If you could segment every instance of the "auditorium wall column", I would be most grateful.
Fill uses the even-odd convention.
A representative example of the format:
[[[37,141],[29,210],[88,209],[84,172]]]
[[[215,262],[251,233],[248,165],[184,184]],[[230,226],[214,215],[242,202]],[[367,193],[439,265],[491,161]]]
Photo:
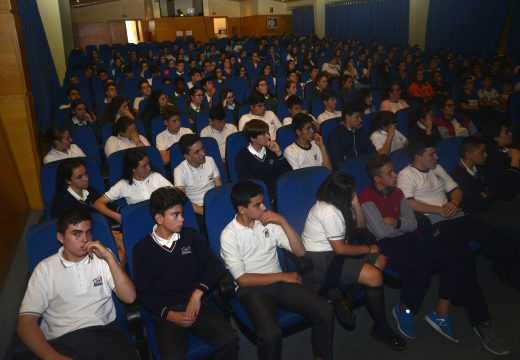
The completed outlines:
[[[423,49],[425,48],[426,34],[428,14],[429,4],[430,0],[410,0],[409,17],[409,45],[419,45]]]
[[[325,36],[325,0],[313,0],[314,23],[315,25],[315,32],[318,37],[321,38]]]

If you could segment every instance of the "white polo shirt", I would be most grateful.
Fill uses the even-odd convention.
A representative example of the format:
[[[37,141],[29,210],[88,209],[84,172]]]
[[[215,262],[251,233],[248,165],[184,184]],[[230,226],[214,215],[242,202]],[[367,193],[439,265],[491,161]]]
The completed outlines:
[[[370,139],[377,150],[381,149],[385,143],[388,135],[387,131],[381,130],[377,130],[370,135]],[[401,133],[396,129],[394,137],[393,136],[390,152],[403,148],[407,142],[407,138]]]
[[[43,161],[44,164],[68,158],[82,157],[86,157],[86,156],[82,150],[75,144],[71,144],[69,149],[65,152],[59,151],[57,150],[53,147],[47,154],[44,158]]]
[[[246,124],[253,119],[258,119],[264,121],[269,127],[269,135],[272,140],[276,140],[276,133],[277,129],[281,127],[282,125],[280,121],[276,115],[271,110],[266,110],[264,116],[257,116],[250,113],[249,114],[245,114],[240,118],[238,127],[239,131],[243,131],[245,124]]]
[[[320,124],[327,120],[340,117],[341,119],[341,112],[339,111],[334,110],[333,112],[330,112],[326,110],[320,114],[317,119],[317,120]]]
[[[316,166],[321,166],[323,163],[323,159],[322,154],[319,148],[314,141],[311,141],[311,146],[308,150],[301,147],[297,144],[293,143],[287,147],[284,151],[284,155],[287,160],[294,170],[307,167]]]
[[[177,187],[184,187],[187,196],[191,202],[203,207],[204,196],[207,191],[215,187],[214,181],[221,176],[214,160],[211,156],[205,156],[206,162],[198,167],[196,168],[190,165],[186,159],[178,165],[174,170],[174,185]]]
[[[156,146],[159,151],[167,150],[174,144],[178,142],[183,135],[188,134],[193,134],[193,131],[191,129],[184,127],[180,127],[179,131],[175,134],[171,133],[167,128],[156,136]]]
[[[329,241],[337,241],[345,239],[346,227],[342,213],[334,206],[325,202],[317,201],[315,205],[310,210],[305,224],[302,236],[302,241],[307,251],[316,252],[320,252],[333,251]]]
[[[446,194],[458,187],[458,185],[446,172],[438,163],[434,170],[424,171],[419,170],[409,165],[399,172],[397,181],[397,185],[403,192],[407,199],[413,199],[429,205],[441,206],[448,202]],[[433,223],[444,219],[440,215],[434,214],[424,214],[428,216]],[[457,217],[463,215],[463,211],[459,211]]]
[[[216,140],[218,144],[222,160],[225,158],[225,154],[226,140],[228,136],[238,131],[235,125],[227,123],[221,131],[216,130],[209,125],[202,129],[200,136],[203,137],[211,137]]]
[[[110,136],[105,143],[104,150],[107,158],[113,153],[122,150],[137,147],[137,144],[133,141],[127,138],[117,135],[119,136]],[[146,146],[151,146],[147,139],[143,135],[139,135],[141,142]]]
[[[278,247],[291,251],[289,241],[281,226],[273,224],[268,224],[264,226],[257,220],[254,224],[253,228],[245,227],[238,222],[235,217],[223,230],[220,237],[221,255],[224,260],[227,268],[236,280],[246,273],[268,274],[282,272],[282,269],[279,262],[276,249]]]
[[[133,179],[131,186],[127,180],[121,179],[115,184],[104,194],[109,200],[113,201],[124,198],[129,205],[137,203],[142,201],[149,200],[152,192],[159,188],[168,186],[172,187],[171,182],[164,178],[160,173],[153,172],[144,180],[140,181]]]
[[[65,260],[62,255],[63,247],[57,253],[45,259],[38,264],[31,275],[19,314],[32,314],[42,317],[40,327],[46,339],[51,340],[76,330],[92,326],[105,325],[115,320],[116,316],[115,308],[111,296],[115,286],[108,264],[94,255],[91,260],[87,255],[82,261],[75,263]]]

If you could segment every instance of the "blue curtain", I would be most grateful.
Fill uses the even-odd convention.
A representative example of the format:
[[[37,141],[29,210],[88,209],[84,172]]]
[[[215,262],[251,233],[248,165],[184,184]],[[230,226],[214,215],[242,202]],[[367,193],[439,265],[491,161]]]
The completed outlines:
[[[426,46],[428,51],[437,51],[440,47],[468,54],[478,51],[484,55],[489,55],[497,52],[508,14],[513,0],[430,0],[427,25]],[[519,20],[514,18],[513,22]]]
[[[35,105],[36,119],[38,129],[43,132],[52,126],[52,118],[54,111],[57,107],[60,96],[60,87],[58,78],[42,22],[40,16],[36,0],[17,0],[18,8],[23,30],[23,39],[25,50],[25,57],[29,71],[30,82]]]
[[[509,30],[509,34],[506,51],[515,55],[517,62],[520,57],[520,20],[519,22],[520,16],[520,0],[516,0],[512,9],[511,26]]]
[[[310,34],[315,32],[314,21],[313,6],[306,7],[295,9],[293,9],[293,27],[294,33],[298,36],[307,36]]]
[[[386,45],[401,43],[408,44],[409,14],[409,0],[369,0],[367,1],[351,1],[345,4],[331,5],[327,6],[325,15],[326,23],[326,35],[338,39],[347,37],[358,38],[366,44],[371,40],[376,39]]]

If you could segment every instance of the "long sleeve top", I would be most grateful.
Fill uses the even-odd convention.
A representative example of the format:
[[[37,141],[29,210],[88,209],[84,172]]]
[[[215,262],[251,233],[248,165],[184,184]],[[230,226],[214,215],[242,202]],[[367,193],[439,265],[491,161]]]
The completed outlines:
[[[361,193],[359,200],[366,219],[368,228],[378,240],[385,238],[397,237],[406,233],[415,231],[417,227],[416,218],[403,193],[399,188],[390,188],[384,193],[380,192],[371,185]],[[382,221],[384,217],[391,217],[397,219],[397,226],[395,227]]]
[[[373,144],[365,130],[361,128],[362,129],[351,130],[342,125],[338,125],[331,133],[329,137],[328,143],[330,151],[330,159],[335,167],[339,167],[344,162],[352,158],[365,155],[375,154],[376,150]]]
[[[207,243],[195,230],[188,228],[182,228],[179,238],[171,249],[167,249],[157,243],[150,234],[134,246],[134,273],[139,301],[154,315],[165,317],[172,306],[186,304],[195,289],[199,289],[205,292],[215,285],[225,270],[223,263],[209,247]]]

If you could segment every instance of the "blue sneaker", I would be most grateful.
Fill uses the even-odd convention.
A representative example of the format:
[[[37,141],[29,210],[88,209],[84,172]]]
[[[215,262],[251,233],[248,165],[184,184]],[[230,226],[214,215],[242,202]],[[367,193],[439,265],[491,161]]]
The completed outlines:
[[[414,317],[410,310],[402,311],[400,310],[398,305],[395,305],[392,310],[392,313],[397,322],[398,329],[404,336],[410,339],[415,339],[417,335],[416,330],[414,324],[413,317]]]
[[[438,315],[433,310],[427,315],[425,316],[425,320],[439,333],[451,341],[455,343],[459,343],[460,341],[458,337],[454,334],[453,329],[453,319],[449,315],[445,316]]]

